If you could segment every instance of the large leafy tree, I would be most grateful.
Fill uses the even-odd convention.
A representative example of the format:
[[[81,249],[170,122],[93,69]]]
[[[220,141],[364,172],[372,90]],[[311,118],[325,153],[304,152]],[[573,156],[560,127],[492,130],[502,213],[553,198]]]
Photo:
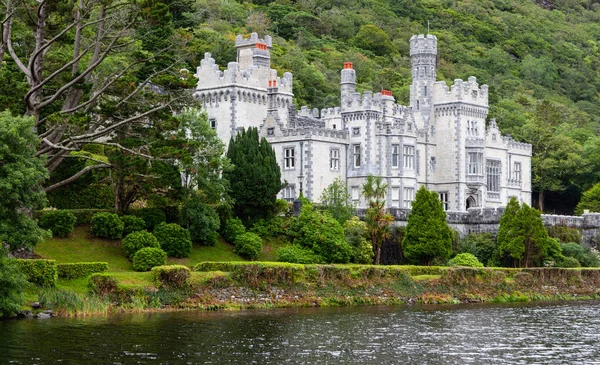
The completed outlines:
[[[29,117],[13,117],[9,111],[0,113],[0,242],[6,243],[13,249],[21,247],[33,247],[47,235],[46,231],[38,228],[37,223],[30,216],[31,209],[42,207],[45,203],[45,194],[40,184],[47,178],[47,172],[41,160],[34,157],[37,143],[36,135],[33,131],[34,119]]]
[[[226,171],[223,175],[231,184],[230,194],[234,201],[234,214],[242,220],[248,227],[260,219],[270,218],[276,212],[276,197],[282,186],[280,169],[276,161],[275,152],[265,138],[259,138],[258,128],[250,128],[241,132],[236,136],[231,138],[227,152],[227,156],[233,165],[232,171]]]
[[[190,85],[189,80],[179,77],[174,49],[179,49],[179,39],[174,31],[168,5],[159,0],[146,0],[138,2],[93,0],[59,1],[10,0],[0,3],[0,15],[2,19],[2,38],[0,42],[0,74],[11,72],[11,80],[26,80],[26,88],[20,83],[15,92],[22,92],[24,114],[33,117],[40,144],[36,156],[46,156],[46,166],[50,172],[55,171],[66,158],[84,158],[93,162],[71,176],[45,187],[47,192],[65,185],[93,170],[111,168],[111,163],[75,153],[88,143],[103,144],[146,158],[150,157],[122,145],[120,140],[113,138],[116,134],[127,133],[127,128],[133,124],[152,126],[161,121],[160,112],[173,113],[170,109],[189,99],[190,92],[181,90]]]
[[[452,253],[452,231],[445,220],[446,216],[441,202],[436,192],[430,192],[423,185],[418,191],[415,199],[412,204],[412,209],[409,215],[405,235],[402,243],[405,257],[409,263],[417,264],[430,265],[436,261],[446,262]]]
[[[600,183],[597,183],[583,194],[581,199],[576,208],[576,214],[582,214],[584,210],[589,210],[592,212],[600,212]]]
[[[540,211],[530,207],[525,203],[521,204],[513,197],[509,202],[502,217],[501,217],[497,240],[497,251],[500,259],[505,264],[509,266],[520,267],[526,267],[541,266],[546,258],[558,258],[561,254],[559,244],[553,239],[548,237],[548,234],[543,224]]]
[[[368,206],[365,217],[365,221],[367,225],[371,240],[374,253],[374,263],[378,265],[380,262],[382,241],[392,236],[390,227],[394,220],[392,216],[385,211],[385,195],[388,185],[384,183],[380,177],[376,177],[369,175],[362,187],[362,194],[368,201]]]

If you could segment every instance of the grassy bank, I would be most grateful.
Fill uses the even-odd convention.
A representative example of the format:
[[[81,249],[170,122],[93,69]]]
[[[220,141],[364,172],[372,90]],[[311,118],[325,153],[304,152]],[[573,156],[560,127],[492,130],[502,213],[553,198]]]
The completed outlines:
[[[119,283],[115,290],[103,295],[91,294],[87,286],[87,279],[64,280],[59,278],[56,288],[40,289],[38,293],[40,304],[60,315],[71,316],[130,312],[189,309],[209,310],[290,307],[313,307],[358,305],[468,303],[473,302],[517,302],[547,300],[599,299],[600,270],[562,269],[543,268],[539,269],[488,269],[400,266],[344,265],[297,265],[259,262],[249,263],[214,262],[198,264],[185,285],[179,288],[165,287],[153,281],[149,273],[113,272]]]

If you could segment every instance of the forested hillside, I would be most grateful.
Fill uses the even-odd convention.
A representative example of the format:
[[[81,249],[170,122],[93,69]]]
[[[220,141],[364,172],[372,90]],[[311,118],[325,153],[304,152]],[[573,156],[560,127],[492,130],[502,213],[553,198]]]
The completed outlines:
[[[464,0],[261,0],[245,1],[223,0],[144,0],[139,14],[145,21],[133,23],[126,37],[138,42],[119,48],[119,58],[131,57],[139,61],[151,54],[157,55],[168,40],[177,46],[151,60],[152,66],[137,68],[135,76],[113,86],[131,85],[152,74],[152,70],[172,62],[176,69],[196,69],[205,52],[210,52],[222,68],[235,59],[235,35],[255,32],[273,35],[272,66],[282,73],[290,70],[294,75],[295,104],[319,108],[339,105],[339,73],[344,61],[352,61],[357,72],[359,90],[391,89],[399,103],[407,104],[410,81],[409,38],[414,34],[429,32],[438,37],[438,79],[452,83],[454,79],[476,76],[479,84],[489,84],[491,113],[504,133],[533,144],[534,199],[545,197],[545,212],[572,213],[581,193],[600,180],[600,1],[596,0]],[[5,61],[0,70],[0,108],[23,114],[30,111],[22,100],[32,84],[8,54],[3,52]],[[55,1],[49,9],[48,23],[61,25],[60,17],[74,16],[74,3],[88,3],[84,1]],[[13,29],[13,37],[34,44],[35,26],[28,24],[27,15],[20,14],[21,20]],[[73,42],[54,47],[46,56],[51,74],[52,65],[73,52]],[[42,116],[57,112],[61,107],[48,102],[40,112]],[[176,89],[186,86],[163,78],[158,84]],[[112,92],[112,106],[127,95],[122,92]],[[119,59],[113,54],[109,68],[119,68]],[[48,83],[45,92],[59,89]],[[61,30],[58,26],[47,35],[56,35]],[[35,13],[30,10],[29,18],[36,19]]]

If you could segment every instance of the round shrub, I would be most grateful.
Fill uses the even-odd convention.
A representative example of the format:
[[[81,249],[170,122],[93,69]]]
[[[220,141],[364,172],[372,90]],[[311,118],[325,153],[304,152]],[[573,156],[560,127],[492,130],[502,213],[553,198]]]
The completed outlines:
[[[189,232],[187,230],[176,224],[160,223],[155,229],[154,234],[158,240],[162,249],[171,257],[187,257],[191,254],[192,243]]]
[[[251,259],[255,259],[259,256],[262,251],[262,241],[260,237],[256,234],[251,232],[247,232],[238,236],[235,240],[236,252],[241,256]]]
[[[224,227],[222,231],[223,236],[228,242],[233,243],[238,236],[247,232],[242,222],[239,218],[235,217],[236,218],[231,218],[227,220]]]
[[[133,267],[135,271],[148,271],[154,267],[164,265],[166,264],[167,256],[166,252],[159,248],[149,247],[145,247],[136,252],[133,257]]]
[[[124,224],[123,236],[125,236],[133,232],[145,230],[146,225],[145,221],[141,218],[131,215],[125,215],[120,217]]]
[[[92,234],[97,237],[105,238],[110,239],[121,239],[124,227],[123,221],[121,220],[117,214],[105,212],[97,213],[92,217],[91,223]]]
[[[577,268],[581,267],[581,266],[580,262],[575,258],[566,256],[568,257],[564,257],[561,261],[557,263],[557,266],[563,268]]]
[[[181,219],[180,219],[182,226],[187,227],[193,242],[196,242],[206,246],[214,246],[217,242],[218,234],[217,232],[220,227],[220,222],[218,214],[214,208],[202,202],[199,197],[195,197],[189,200],[181,211]]]
[[[143,219],[146,224],[146,229],[151,230],[155,229],[155,227],[161,223],[166,222],[166,216],[163,210],[159,208],[143,208],[138,210],[139,216]]]
[[[145,231],[139,231],[133,232],[126,236],[122,241],[122,245],[125,251],[126,256],[130,259],[132,259],[136,252],[144,248],[161,248],[160,244],[156,237],[152,233]]]
[[[298,245],[290,245],[292,246],[281,247],[276,251],[277,259],[278,261],[283,262],[302,264],[315,264],[322,263],[322,258],[314,253],[312,250],[304,248]]]
[[[175,288],[181,288],[185,286],[190,276],[190,270],[188,267],[180,265],[169,265],[167,266],[159,266],[152,268],[151,272],[152,280],[159,286]]]
[[[39,226],[42,228],[51,230],[54,237],[69,237],[73,231],[76,220],[76,218],[74,214],[67,210],[50,210],[48,211],[44,211],[39,221]]]
[[[447,263],[451,266],[458,266],[477,267],[481,267],[485,266],[477,259],[477,257],[470,253],[462,253],[457,255]]]

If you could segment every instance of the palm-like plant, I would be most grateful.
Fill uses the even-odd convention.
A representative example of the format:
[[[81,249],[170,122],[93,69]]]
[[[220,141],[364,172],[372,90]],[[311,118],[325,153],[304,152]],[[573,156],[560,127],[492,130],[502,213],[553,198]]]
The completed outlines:
[[[394,220],[392,216],[385,211],[385,195],[389,184],[383,183],[381,177],[376,177],[369,175],[362,187],[362,194],[368,201],[368,207],[365,218],[375,254],[375,264],[380,264],[381,250],[381,246],[384,239],[388,239],[391,235],[390,227]]]

